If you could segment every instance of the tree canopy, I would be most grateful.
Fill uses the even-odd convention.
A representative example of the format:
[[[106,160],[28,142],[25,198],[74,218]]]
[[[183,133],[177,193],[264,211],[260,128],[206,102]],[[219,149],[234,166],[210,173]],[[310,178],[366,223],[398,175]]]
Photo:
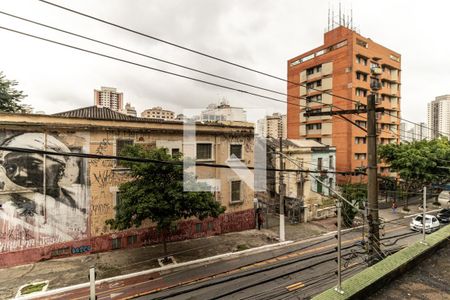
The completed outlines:
[[[440,138],[429,141],[424,140],[408,143],[383,145],[379,148],[378,153],[380,158],[389,165],[392,172],[397,172],[402,180],[406,192],[415,187],[419,189],[426,185],[441,185],[450,180],[450,144],[448,140],[444,138]]]
[[[30,108],[25,105],[21,104],[21,102],[26,96],[23,92],[16,89],[17,81],[11,80],[6,79],[5,75],[0,71],[0,112],[28,112]]]
[[[184,177],[182,164],[176,163],[181,161],[181,155],[172,156],[167,153],[166,149],[162,148],[147,149],[140,145],[129,145],[120,154],[124,156],[143,158],[173,162],[168,164],[131,162],[120,162],[130,169],[131,180],[120,185],[119,189],[120,195],[120,200],[116,207],[116,218],[106,221],[112,228],[121,230],[141,225],[144,220],[150,220],[156,224],[157,228],[162,235],[165,254],[167,253],[166,244],[166,236],[170,231],[175,222],[185,218],[196,217],[200,220],[209,217],[217,217],[226,210],[216,201],[212,193],[207,191],[187,192],[183,191],[183,179],[194,183],[195,177],[188,175]]]
[[[363,203],[367,200],[367,184],[346,184],[341,187],[341,195],[346,199],[351,202],[354,206],[353,206],[348,203],[342,200],[343,207],[342,205],[342,225],[346,227],[351,227],[354,219],[359,210],[354,207],[355,206],[360,208],[358,209],[363,209],[364,207]]]

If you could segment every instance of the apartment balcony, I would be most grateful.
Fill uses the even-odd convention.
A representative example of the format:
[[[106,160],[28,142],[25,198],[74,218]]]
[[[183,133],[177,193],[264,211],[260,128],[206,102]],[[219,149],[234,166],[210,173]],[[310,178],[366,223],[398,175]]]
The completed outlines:
[[[332,104],[332,96],[328,94],[324,93],[323,95],[322,93],[322,103],[325,104]]]
[[[399,88],[398,90],[398,84],[391,84],[390,93],[392,95],[396,95],[394,96],[398,95]]]
[[[319,86],[315,86],[311,88],[308,88],[302,85],[300,88],[300,96],[304,96],[309,95],[319,94],[321,91],[330,90],[332,89],[332,78],[330,77],[326,77],[328,78],[322,78],[321,81],[321,85]]]
[[[365,153],[367,150],[367,144],[362,144],[362,143],[360,144],[354,144],[352,147],[352,152],[359,153]]]
[[[333,63],[331,62],[327,63],[325,63],[321,65],[321,71],[318,72],[316,71],[311,74],[308,75],[306,70],[302,71],[300,74],[300,82],[303,82],[316,80],[321,78],[322,77],[327,76],[332,74],[333,70]]]
[[[391,115],[390,118],[390,122],[393,123],[398,123],[399,121],[399,119],[394,115],[395,116]]]
[[[390,108],[393,110],[398,110],[399,108],[399,101],[395,98],[396,99],[391,99],[390,102]]]
[[[333,127],[332,123],[322,123],[322,134],[325,135],[331,135],[332,133],[332,125]]]
[[[321,135],[322,133],[321,129],[307,129],[306,132],[307,135]]]

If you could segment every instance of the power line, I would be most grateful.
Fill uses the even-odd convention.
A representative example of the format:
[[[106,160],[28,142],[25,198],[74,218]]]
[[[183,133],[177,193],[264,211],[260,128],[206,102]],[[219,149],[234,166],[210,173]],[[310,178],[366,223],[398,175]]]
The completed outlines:
[[[126,48],[86,36],[52,26],[44,24],[39,22],[15,15],[2,11],[0,11],[0,14],[4,14],[4,15],[34,24],[67,34],[107,46],[137,55],[168,64],[191,71],[210,76],[220,79],[243,85],[257,89],[260,89],[269,92],[275,93],[280,95],[292,97],[285,93],[255,85],[236,80],[226,77],[218,75],[198,69],[190,67],[176,63],[153,56],[140,52]],[[299,96],[298,99],[302,99]],[[306,97],[303,98],[306,99]]]
[[[227,86],[196,78],[172,72],[156,68],[127,60],[90,50],[67,44],[53,40],[30,34],[9,28],[1,26],[0,25],[0,29],[2,29],[22,35],[66,47],[103,57],[129,64],[148,69],[171,75],[182,78],[202,83],[209,85],[218,87],[239,92],[253,96],[267,99],[268,100],[284,103],[286,103],[286,101],[263,95]]]
[[[289,103],[286,101],[275,98],[259,94],[236,88],[192,77],[168,71],[141,64],[116,57],[108,55],[98,52],[90,50],[67,44],[27,33],[1,26],[0,25],[0,29],[3,29],[12,32],[44,41],[88,53],[111,59],[140,67],[156,71],[197,82],[230,90],[269,100],[282,103]],[[299,104],[295,104],[298,106],[307,108],[307,106],[303,106]]]
[[[323,103],[319,101],[310,99],[305,96],[292,96],[286,93],[281,92],[263,87],[230,78],[215,74],[190,67],[152,56],[126,48],[92,38],[79,34],[48,25],[39,22],[15,15],[6,12],[0,11],[1,14],[27,22],[34,24],[57,31],[74,36],[97,43],[134,54],[148,58],[184,69],[213,77],[257,89],[285,96],[289,98],[302,99],[317,103],[342,110],[343,109],[332,104]],[[341,116],[344,119],[350,123],[365,131],[364,128],[345,117]],[[304,108],[308,108],[308,106],[303,106],[299,104],[295,103],[289,103],[289,101],[284,101],[280,100],[280,102],[297,106]]]
[[[88,14],[53,3],[49,1],[39,0],[40,2],[62,9],[96,21],[118,28],[144,37],[149,38],[168,45],[211,59],[249,71],[262,75],[285,82],[299,86],[306,86],[299,83],[293,82],[277,76],[261,71],[235,63],[225,59],[220,58],[216,56],[212,55],[172,42],[132,29],[126,27]],[[356,103],[360,102],[352,99],[337,95],[332,95],[330,92],[330,95]],[[320,89],[311,88],[310,89],[322,92]]]
[[[139,52],[91,38],[38,22],[8,13],[0,11],[2,14],[28,22],[45,27],[71,35],[118,49],[131,53],[142,56],[182,68],[199,73],[246,86],[278,94],[297,99],[307,99],[311,102],[315,102],[323,105],[327,105],[342,110],[343,109],[334,105],[312,100],[304,96],[292,96],[281,92],[255,85],[207,72],[165,60]],[[304,106],[296,103],[290,103],[286,101],[249,92],[236,89],[194,78],[188,78],[186,76],[146,66],[149,68],[172,75],[204,83],[245,93],[258,97],[261,97],[270,100],[288,104],[305,108],[309,108],[308,106]],[[77,50],[84,51],[92,54],[96,54],[111,59],[118,59],[124,62],[140,65],[135,63],[116,58],[106,55],[66,44],[61,43],[40,37],[6,28],[2,29],[8,30],[46,41],[73,48]],[[343,119],[364,131],[367,131],[362,126],[343,116],[339,116]],[[387,133],[396,135],[398,137],[402,137],[398,134],[389,129],[391,132],[381,129]],[[391,116],[395,116],[388,113],[385,113]],[[361,118],[366,119],[358,114]],[[399,129],[400,131],[409,132]]]
[[[312,90],[319,91],[337,98],[352,102],[358,104],[362,103],[361,102],[350,98],[338,95],[332,93],[327,91],[323,91],[312,87],[308,87],[304,84],[299,83],[295,82],[261,71],[224,59],[184,46],[178,44],[173,42],[168,41],[158,37],[135,30],[97,17],[60,5],[44,0],[39,0],[40,2],[59,8],[84,17],[127,31],[144,37],[152,39],[157,41],[183,50],[215,60],[236,67],[249,71],[272,78],[281,81],[298,86],[306,87]],[[415,125],[419,125],[419,124],[409,120],[401,118],[397,116],[391,115],[391,116],[404,121]],[[437,131],[430,128],[422,126],[423,127],[432,130],[436,132]],[[448,136],[448,133],[443,133]]]
[[[39,22],[15,15],[6,12],[0,11],[0,13],[8,16],[14,18],[44,27],[67,34],[91,41],[114,48],[161,62],[182,68],[195,72],[213,77],[231,82],[258,89],[274,93],[292,98],[299,99],[306,99],[312,102],[318,103],[322,105],[327,105],[341,110],[343,109],[332,104],[323,103],[319,101],[310,99],[305,96],[292,96],[285,93],[263,87],[240,81],[229,78],[194,68],[179,64],[152,56],[126,48],[92,38],[79,34],[48,25]],[[343,119],[364,131],[366,130],[363,127],[349,119],[344,116],[339,116]],[[299,104],[295,103],[289,103],[289,101],[285,101],[277,99],[279,103],[280,102],[304,108],[308,108],[308,106],[303,106]],[[398,136],[400,136],[393,132],[392,133]],[[365,119],[362,115],[361,118]],[[386,131],[384,132],[391,133]]]
[[[67,152],[55,152],[43,150],[25,148],[15,147],[0,146],[0,151],[5,151],[46,155],[72,157],[86,158],[91,159],[111,159],[115,160],[132,162],[149,163],[154,163],[176,165],[183,165],[185,162],[177,160],[170,161],[150,159],[146,158],[132,157],[98,154],[79,153]],[[196,166],[216,168],[237,169],[263,170],[270,171],[296,172],[297,173],[325,173],[346,174],[349,172],[334,172],[324,171],[306,170],[288,169],[266,168],[262,168],[246,166],[242,167],[236,166],[232,166],[221,164],[206,163],[200,162],[194,162]]]

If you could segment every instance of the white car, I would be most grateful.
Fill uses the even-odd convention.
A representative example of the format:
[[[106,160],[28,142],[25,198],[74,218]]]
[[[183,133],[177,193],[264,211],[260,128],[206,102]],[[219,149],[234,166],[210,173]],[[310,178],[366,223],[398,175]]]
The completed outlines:
[[[425,232],[428,233],[432,232],[439,229],[440,225],[439,221],[435,216],[426,214],[425,217]],[[410,226],[411,230],[418,231],[422,231],[423,229],[423,221],[422,223],[423,216],[421,215],[416,215],[411,221]]]

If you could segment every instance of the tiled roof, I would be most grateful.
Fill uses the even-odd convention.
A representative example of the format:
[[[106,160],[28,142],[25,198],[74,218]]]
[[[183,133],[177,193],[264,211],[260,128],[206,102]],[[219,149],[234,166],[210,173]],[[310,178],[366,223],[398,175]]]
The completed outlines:
[[[108,120],[131,121],[135,121],[144,120],[144,119],[132,116],[127,115],[117,112],[105,107],[91,106],[69,111],[53,114],[53,116],[65,117],[78,118],[88,119],[103,120]]]

